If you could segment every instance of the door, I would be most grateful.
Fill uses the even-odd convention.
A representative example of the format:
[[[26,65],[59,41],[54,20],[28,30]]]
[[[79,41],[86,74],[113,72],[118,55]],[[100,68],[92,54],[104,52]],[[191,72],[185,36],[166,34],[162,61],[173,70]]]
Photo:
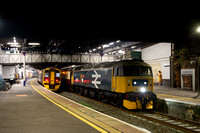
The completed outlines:
[[[55,84],[55,72],[53,71],[51,71],[50,76],[50,84]]]

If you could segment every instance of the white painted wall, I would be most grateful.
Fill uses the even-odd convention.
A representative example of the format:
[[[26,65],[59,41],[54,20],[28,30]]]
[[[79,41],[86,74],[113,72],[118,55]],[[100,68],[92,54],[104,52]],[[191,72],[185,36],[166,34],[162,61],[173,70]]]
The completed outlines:
[[[157,82],[157,74],[158,70],[161,70],[162,74],[162,78],[165,79],[170,79],[170,66],[166,67],[163,65],[168,64],[169,66],[170,62],[170,58],[169,58],[171,55],[171,43],[157,43],[157,44],[144,48],[142,48],[142,58],[144,61],[152,66],[154,77],[155,82]]]
[[[167,58],[171,56],[171,43],[160,43],[153,45],[146,48],[142,49],[142,59],[148,61],[156,60],[166,58],[167,56]]]

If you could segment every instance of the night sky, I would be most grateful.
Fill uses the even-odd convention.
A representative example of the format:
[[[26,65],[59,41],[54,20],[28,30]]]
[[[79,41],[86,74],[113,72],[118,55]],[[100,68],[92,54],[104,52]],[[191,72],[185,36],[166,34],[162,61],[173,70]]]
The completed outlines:
[[[92,5],[81,3],[71,5],[66,3],[50,3],[50,6],[45,4],[32,3],[28,6],[21,5],[20,7],[11,8],[0,11],[0,37],[12,37],[14,36],[22,38],[28,38],[34,40],[38,40],[47,43],[52,39],[62,39],[70,41],[79,40],[85,42],[85,40],[99,40],[103,39],[131,41],[156,42],[173,42],[181,47],[186,45],[187,46],[199,45],[200,39],[200,35],[195,34],[195,29],[200,23],[200,14],[198,10],[198,4],[185,2],[186,3],[157,3],[148,2],[139,4],[133,3],[128,3],[124,4],[120,3],[92,3]]]

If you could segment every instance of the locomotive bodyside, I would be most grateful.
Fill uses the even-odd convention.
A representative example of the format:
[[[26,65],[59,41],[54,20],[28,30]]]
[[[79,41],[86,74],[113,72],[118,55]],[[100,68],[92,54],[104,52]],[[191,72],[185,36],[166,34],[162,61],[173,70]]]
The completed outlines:
[[[77,68],[74,68],[71,72],[71,84],[74,92],[79,93],[83,95],[88,95],[103,101],[109,101],[117,105],[123,106],[128,109],[153,109],[153,103],[157,96],[153,92],[153,77],[151,67],[147,64],[140,60],[122,60],[124,61],[111,62],[103,63],[92,65],[91,64]]]

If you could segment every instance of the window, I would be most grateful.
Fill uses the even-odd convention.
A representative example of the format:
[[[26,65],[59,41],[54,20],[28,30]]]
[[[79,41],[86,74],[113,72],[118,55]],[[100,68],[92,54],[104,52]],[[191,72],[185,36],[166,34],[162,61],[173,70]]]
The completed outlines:
[[[138,66],[122,66],[124,67],[119,67],[114,69],[114,76],[153,76],[152,73],[152,71],[150,67]]]
[[[49,77],[49,70],[45,70],[45,73],[44,77]]]

